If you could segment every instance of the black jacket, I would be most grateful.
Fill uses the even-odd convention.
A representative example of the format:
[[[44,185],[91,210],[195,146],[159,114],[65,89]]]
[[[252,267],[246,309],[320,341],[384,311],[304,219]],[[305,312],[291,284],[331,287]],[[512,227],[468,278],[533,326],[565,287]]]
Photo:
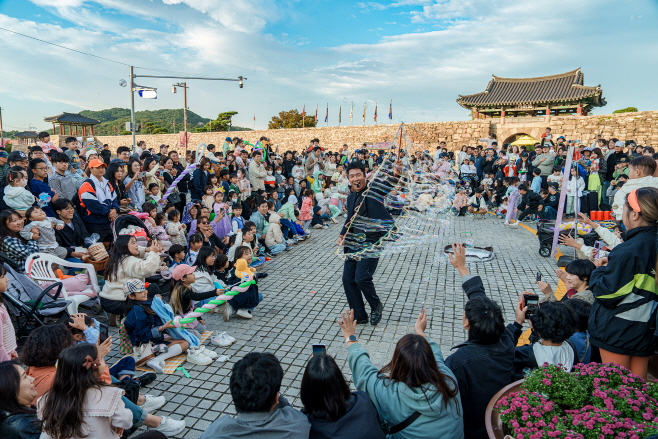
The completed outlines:
[[[100,155],[106,165],[109,165],[111,160],[111,154],[112,154],[110,150],[102,150],[100,153]]]
[[[39,427],[39,422],[37,418],[36,413],[32,414],[16,414],[12,415],[8,412],[4,411],[0,411],[0,438],[23,439],[38,439],[41,434]]]
[[[557,211],[559,203],[560,197],[560,192],[556,192],[555,194],[549,194],[545,200],[544,199],[544,204],[553,208]]]
[[[589,284],[595,299],[590,315],[588,326],[591,342],[594,346],[617,354],[644,357],[652,355],[658,345],[655,335],[658,300],[657,288],[653,278],[656,262],[656,234],[658,229],[654,227],[639,227],[625,232],[624,241],[610,252],[607,265],[595,269],[592,273]]]
[[[70,253],[74,251],[74,247],[88,247],[88,245],[83,241],[90,236],[82,220],[76,213],[71,220],[74,229],[65,224],[62,230],[55,230],[56,238],[59,245],[67,249],[67,257],[70,257]]]
[[[544,204],[544,200],[542,199],[540,194],[535,193],[529,189],[522,197],[522,203],[526,208],[535,208],[535,209],[539,206]]]
[[[376,409],[369,397],[368,394],[362,391],[354,391],[347,403],[347,411],[343,416],[334,422],[320,420],[305,412],[311,425],[311,429],[309,437],[315,439],[351,439],[355,438],[366,439],[385,439],[385,435],[382,430],[378,414]]]
[[[200,168],[198,168],[193,172],[192,183],[192,187],[190,188],[191,196],[192,200],[201,200],[204,194],[203,189],[207,184],[209,177],[208,173]]]
[[[626,154],[622,152],[620,153],[613,152],[606,161],[607,169],[605,179],[605,181],[611,181],[614,179],[613,175],[615,171],[615,166],[619,163],[622,158],[628,158]]]
[[[291,176],[292,169],[295,165],[295,161],[293,160],[289,161],[285,159],[284,159],[282,164],[283,174],[287,177]]]
[[[190,178],[190,174],[188,173],[181,179],[177,185],[177,186],[179,190],[182,194],[186,194],[188,190],[188,185]],[[177,172],[177,176],[180,176],[181,174],[185,169],[185,167],[179,162],[178,164],[174,163],[173,167]]]
[[[382,194],[373,193],[373,196],[365,196],[364,201],[359,210],[358,215],[360,216],[378,220],[386,220],[390,221],[390,227],[394,228],[393,218],[382,202],[375,199],[375,196],[379,198]],[[347,197],[347,215],[345,223],[340,233],[341,236],[345,236],[348,232],[348,225],[355,214],[355,201],[360,194],[354,191]],[[386,232],[381,231],[365,233],[366,237],[365,242],[373,243],[379,240]],[[357,227],[349,226],[350,233],[362,233]],[[377,186],[382,188],[382,185]],[[366,188],[363,193],[368,189]]]
[[[468,341],[453,348],[458,350],[445,359],[445,363],[452,371],[457,379],[463,409],[464,437],[468,439],[475,439],[486,438],[485,413],[488,404],[492,397],[504,387],[512,382],[512,372],[514,363],[515,347],[522,332],[522,326],[515,322],[508,325],[497,343],[490,345],[483,345]],[[474,276],[463,283],[463,288],[469,300],[478,297],[486,297],[485,291],[480,276]]]

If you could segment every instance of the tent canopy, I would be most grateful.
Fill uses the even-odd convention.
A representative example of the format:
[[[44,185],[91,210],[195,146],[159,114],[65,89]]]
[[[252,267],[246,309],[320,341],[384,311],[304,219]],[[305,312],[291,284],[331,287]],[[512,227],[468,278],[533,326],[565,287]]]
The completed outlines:
[[[526,135],[522,135],[515,141],[510,144],[513,145],[521,146],[525,145],[527,146],[529,145],[533,145],[539,142],[532,137],[533,136]]]

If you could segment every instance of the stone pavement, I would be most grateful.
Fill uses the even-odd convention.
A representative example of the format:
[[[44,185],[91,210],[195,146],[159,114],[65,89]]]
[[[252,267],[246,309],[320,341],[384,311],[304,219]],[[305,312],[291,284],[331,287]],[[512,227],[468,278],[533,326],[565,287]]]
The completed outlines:
[[[226,324],[219,315],[211,314],[206,319],[210,330],[226,331],[238,340],[229,348],[210,347],[218,353],[231,356],[227,363],[204,366],[183,363],[192,378],[186,378],[179,370],[173,375],[162,375],[142,392],[166,396],[168,403],[154,414],[186,420],[188,428],[177,437],[198,438],[213,421],[223,414],[235,415],[229,388],[230,371],[234,363],[251,351],[266,351],[275,354],[283,364],[284,376],[281,392],[294,407],[301,408],[300,385],[305,366],[310,357],[313,343],[327,344],[327,352],[334,357],[351,384],[351,376],[347,360],[347,351],[336,319],[347,306],[342,285],[342,260],[333,254],[341,224],[331,224],[329,229],[314,230],[311,238],[294,246],[292,251],[282,253],[266,264],[263,270],[270,275],[259,282],[264,301],[253,311],[253,320],[245,320],[235,316]],[[512,321],[517,297],[525,289],[538,291],[533,284],[538,270],[551,285],[557,285],[554,259],[540,257],[538,238],[524,228],[512,229],[503,225],[503,221],[489,214],[486,220],[450,217],[448,229],[442,242],[381,258],[374,280],[379,295],[384,304],[384,317],[378,326],[358,325],[357,337],[370,353],[374,364],[380,367],[390,360],[397,340],[414,329],[414,324],[424,301],[428,314],[427,335],[439,344],[446,358],[451,348],[467,338],[461,322],[466,297],[461,288],[461,277],[445,258],[435,256],[447,243],[472,241],[477,246],[493,245],[496,256],[491,262],[469,264],[471,272],[482,277],[488,295],[501,305],[507,322]],[[117,328],[111,328],[115,339],[114,348],[107,361],[110,365],[119,358]],[[427,233],[434,233],[428,224]]]

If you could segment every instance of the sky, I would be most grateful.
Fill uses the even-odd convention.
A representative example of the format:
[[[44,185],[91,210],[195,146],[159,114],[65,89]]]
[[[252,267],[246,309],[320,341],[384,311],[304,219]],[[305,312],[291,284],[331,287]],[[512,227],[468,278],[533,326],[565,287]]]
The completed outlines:
[[[504,77],[529,77],[551,75],[582,68],[586,85],[601,85],[608,105],[593,112],[602,115],[631,105],[641,110],[657,110],[658,32],[658,0],[619,0],[400,0],[396,2],[325,0],[0,0],[0,27],[116,61],[111,62],[62,49],[0,29],[0,103],[5,130],[50,128],[42,119],[62,113],[130,106],[130,91],[118,83],[129,76],[129,65],[135,65],[137,75],[185,75],[248,78],[241,90],[235,82],[188,80],[188,108],[202,116],[214,118],[223,111],[238,111],[233,124],[263,130],[273,115],[295,108],[313,114],[318,105],[319,126],[324,126],[324,114],[329,105],[329,126],[338,125],[338,109],[342,105],[342,125],[349,124],[349,106],[354,103],[354,124],[362,124],[363,106],[367,104],[366,124],[373,124],[374,107],[377,103],[379,123],[388,123],[388,104],[393,101],[393,122],[424,122],[469,119],[469,113],[455,102],[458,96],[482,92],[493,75]],[[157,100],[135,98],[136,111],[183,107],[183,93],[171,94],[172,79],[136,78],[136,84],[158,88]]]

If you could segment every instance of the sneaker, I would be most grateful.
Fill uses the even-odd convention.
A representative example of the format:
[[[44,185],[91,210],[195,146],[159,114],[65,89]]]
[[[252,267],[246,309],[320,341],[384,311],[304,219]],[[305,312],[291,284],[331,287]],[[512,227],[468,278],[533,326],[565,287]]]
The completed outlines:
[[[153,359],[146,362],[146,365],[151,368],[157,373],[161,374],[164,373],[165,361],[163,360],[158,360],[157,357]]]
[[[315,229],[321,229],[324,227],[320,224],[317,224],[312,227]]]
[[[141,388],[151,383],[157,378],[157,374],[153,372],[146,372],[135,378],[135,382],[136,380],[139,384]]]
[[[226,306],[223,311],[223,320],[226,322],[228,322],[230,318],[230,317],[233,313],[233,310],[231,305],[227,302],[225,304]]]
[[[292,248],[289,244],[285,249],[287,251],[293,250],[292,249]]]
[[[325,224],[323,227],[325,229],[329,228],[329,226]]]
[[[246,319],[251,319],[254,317],[245,309],[241,309],[236,312],[236,313],[238,316]]]
[[[231,346],[233,343],[225,331],[214,338],[211,338],[211,343],[220,347],[227,347]]]
[[[151,413],[156,410],[162,407],[166,402],[165,396],[156,396],[147,394],[143,396],[146,398],[144,403],[141,407],[142,410],[148,413]]]
[[[237,340],[233,337],[228,334],[229,333],[224,332],[223,333],[226,337],[229,340],[233,343],[235,343]]]
[[[339,222],[333,217],[331,217],[331,221],[336,224]]]
[[[213,359],[217,358],[218,354],[208,349],[204,346],[199,346],[197,350],[197,352],[209,358],[215,360]]]
[[[344,216],[343,217],[347,218],[347,213],[346,213],[342,215]]]
[[[187,362],[194,364],[202,365],[206,365],[211,364],[213,360],[204,355],[198,350],[188,350],[187,358]]]
[[[184,430],[186,426],[184,420],[175,420],[169,417],[162,417],[161,423],[158,427],[154,428],[149,428],[149,430],[154,430],[160,432],[168,437],[176,436]]]
[[[259,279],[263,279],[267,277],[268,275],[268,273],[266,272],[264,273],[256,273],[256,278]]]

